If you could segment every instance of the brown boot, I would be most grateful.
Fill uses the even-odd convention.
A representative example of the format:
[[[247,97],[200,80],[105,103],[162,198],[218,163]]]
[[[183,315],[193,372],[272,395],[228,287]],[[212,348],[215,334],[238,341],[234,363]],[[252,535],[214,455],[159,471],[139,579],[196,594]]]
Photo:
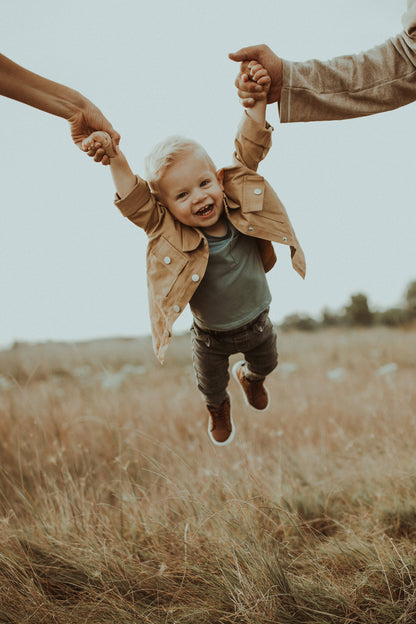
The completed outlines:
[[[220,406],[212,406],[206,405],[209,413],[208,433],[212,442],[216,445],[224,446],[228,444],[233,440],[235,432],[233,420],[230,411],[230,399],[228,395],[227,397]]]
[[[257,381],[248,380],[244,373],[245,361],[238,361],[233,367],[232,371],[233,375],[240,385],[243,391],[245,402],[256,410],[261,411],[266,410],[269,405],[269,395],[267,390],[264,385],[264,379]]]

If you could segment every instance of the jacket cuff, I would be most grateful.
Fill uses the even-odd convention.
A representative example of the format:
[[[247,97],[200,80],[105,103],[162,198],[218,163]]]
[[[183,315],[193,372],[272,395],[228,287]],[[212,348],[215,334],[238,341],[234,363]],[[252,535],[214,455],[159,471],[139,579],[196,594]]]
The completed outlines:
[[[116,192],[114,203],[116,206],[125,217],[131,217],[137,210],[151,199],[151,193],[147,182],[136,175],[136,184],[128,194],[122,198]]]
[[[264,148],[269,149],[272,142],[272,133],[274,129],[267,121],[265,126],[253,120],[245,110],[239,125],[238,132],[242,136],[255,144]]]
[[[408,9],[402,16],[402,23],[404,28],[406,32],[409,36],[415,35],[416,25],[416,5],[413,1],[412,3],[408,3]]]
[[[282,84],[280,101],[278,103],[278,109],[280,121],[282,123],[288,123],[290,120],[290,95],[291,81],[292,71],[291,62],[282,59]]]

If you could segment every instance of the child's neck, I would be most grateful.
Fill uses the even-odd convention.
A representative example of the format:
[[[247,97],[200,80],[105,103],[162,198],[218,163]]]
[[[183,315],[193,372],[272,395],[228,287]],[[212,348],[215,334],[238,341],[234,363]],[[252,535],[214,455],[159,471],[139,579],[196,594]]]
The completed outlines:
[[[227,223],[224,217],[225,216],[221,216],[215,224],[207,228],[203,228],[203,232],[211,236],[215,236],[220,237],[225,236],[227,232]]]

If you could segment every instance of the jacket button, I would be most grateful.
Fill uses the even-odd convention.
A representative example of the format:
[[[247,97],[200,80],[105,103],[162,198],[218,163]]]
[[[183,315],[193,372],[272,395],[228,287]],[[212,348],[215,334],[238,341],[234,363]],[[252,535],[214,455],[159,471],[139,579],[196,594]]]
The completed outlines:
[[[284,242],[287,242],[287,237],[285,236],[283,236],[282,239]]]
[[[253,189],[255,190],[253,191],[255,195],[261,195],[262,193],[262,192],[261,188],[255,188],[257,189]]]
[[[193,282],[198,282],[199,280],[200,279],[198,274],[193,274],[191,279],[192,279]]]
[[[171,262],[171,258],[168,256],[167,255],[164,259],[164,263],[166,264],[170,264]]]
[[[174,304],[173,309],[175,313],[179,313],[181,310],[180,306],[179,305],[175,305]]]
[[[253,226],[249,226],[248,231],[250,232],[254,231],[254,227]]]

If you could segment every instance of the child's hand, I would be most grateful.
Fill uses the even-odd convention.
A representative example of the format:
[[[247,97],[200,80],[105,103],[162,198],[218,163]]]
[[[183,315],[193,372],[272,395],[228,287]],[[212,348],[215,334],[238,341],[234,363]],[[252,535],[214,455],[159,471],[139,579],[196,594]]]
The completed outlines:
[[[246,82],[250,80],[256,83],[262,87],[263,94],[267,95],[270,88],[271,82],[270,76],[268,72],[258,61],[252,60],[247,65],[247,69],[245,73],[243,73],[242,78],[243,82]]]
[[[262,100],[266,99],[271,86],[271,79],[267,69],[257,61],[254,60],[250,61],[246,61],[241,64],[240,72],[235,82],[235,85],[239,91],[239,95],[243,105],[247,107],[254,105],[256,101]],[[254,83],[249,92],[244,89],[244,84],[249,83],[247,82]],[[255,94],[251,93],[254,87]],[[247,100],[249,97],[250,101]]]
[[[93,157],[95,162],[100,162],[104,165],[110,165],[110,158],[117,156],[113,148],[110,135],[102,131],[94,132],[88,137],[82,141],[81,148],[88,156]]]

